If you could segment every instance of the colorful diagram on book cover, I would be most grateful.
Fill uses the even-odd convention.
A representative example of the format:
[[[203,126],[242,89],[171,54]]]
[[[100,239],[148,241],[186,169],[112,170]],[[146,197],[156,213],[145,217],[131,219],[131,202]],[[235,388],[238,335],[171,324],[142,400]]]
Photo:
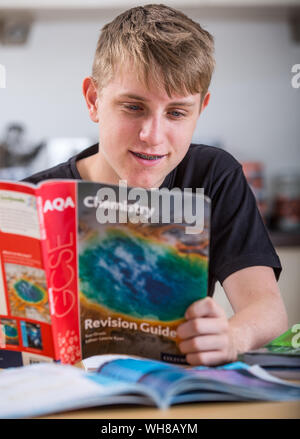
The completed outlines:
[[[182,317],[188,306],[193,302],[206,295],[207,281],[207,258],[204,254],[203,246],[195,247],[185,245],[175,233],[171,233],[166,237],[167,226],[138,228],[139,227],[107,227],[104,234],[100,235],[96,233],[87,240],[81,247],[79,258],[80,289],[84,297],[91,304],[99,305],[116,312],[135,317],[166,322],[175,321]],[[179,225],[175,228],[180,231]]]
[[[43,270],[32,267],[9,263],[5,263],[5,272],[7,283],[10,308],[12,315],[17,316],[24,317],[43,322],[51,323],[49,309],[47,288],[46,284],[45,273]]]
[[[207,290],[208,254],[208,241],[206,232],[196,237],[187,237],[181,225],[127,225],[123,227],[120,225],[100,227],[96,230],[81,225],[81,235],[79,249],[79,278],[82,345],[83,358],[100,353],[120,353],[154,358],[164,361],[184,363],[185,359],[177,347],[176,328],[181,321],[188,306],[193,302],[205,296]]]
[[[18,298],[24,302],[30,304],[39,305],[44,304],[47,300],[47,295],[46,290],[37,285],[33,284],[29,279],[23,278],[15,282],[14,286],[15,292]]]
[[[2,318],[0,318],[0,348],[4,348],[7,345],[19,346],[19,338],[17,324],[16,320],[12,319]]]

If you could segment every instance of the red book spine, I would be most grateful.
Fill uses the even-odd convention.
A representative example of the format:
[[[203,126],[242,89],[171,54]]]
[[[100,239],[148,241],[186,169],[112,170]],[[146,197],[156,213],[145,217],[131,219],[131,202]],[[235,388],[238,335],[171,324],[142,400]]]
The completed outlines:
[[[81,351],[79,317],[78,273],[77,260],[77,245],[76,182],[67,181],[63,182],[48,182],[44,184],[37,190],[38,198],[38,207],[41,230],[41,239],[47,279],[55,354],[55,359],[67,364],[73,364],[81,360]]]

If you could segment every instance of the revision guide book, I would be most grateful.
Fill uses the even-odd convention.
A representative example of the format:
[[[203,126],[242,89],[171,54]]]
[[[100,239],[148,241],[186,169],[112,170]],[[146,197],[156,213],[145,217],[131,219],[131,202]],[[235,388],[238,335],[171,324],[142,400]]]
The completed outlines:
[[[111,353],[135,355],[176,363],[186,363],[177,346],[176,327],[182,322],[186,308],[195,301],[207,295],[210,219],[210,200],[202,194],[187,193],[184,198],[186,213],[174,208],[183,200],[181,191],[177,190],[173,197],[166,192],[153,201],[159,192],[73,180],[50,180],[37,186],[24,183],[0,182],[0,368],[53,360],[73,364],[92,355]],[[203,227],[199,226],[195,213],[200,199],[203,205]],[[194,214],[196,226],[191,222]]]
[[[272,377],[258,366],[248,366],[244,363],[237,362],[214,368],[204,367],[184,367],[152,360],[132,358],[120,358],[116,355],[103,355],[99,358],[97,372],[87,373],[80,369],[69,365],[55,364],[37,364],[19,368],[11,368],[0,373],[0,418],[32,417],[57,412],[110,404],[134,404],[156,406],[163,409],[175,404],[200,401],[294,401],[300,399],[300,386]]]

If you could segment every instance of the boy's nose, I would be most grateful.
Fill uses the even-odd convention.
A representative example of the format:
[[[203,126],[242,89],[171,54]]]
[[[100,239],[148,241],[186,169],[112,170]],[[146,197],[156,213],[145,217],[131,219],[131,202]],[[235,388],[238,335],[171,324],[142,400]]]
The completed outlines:
[[[157,146],[163,143],[163,126],[162,122],[159,117],[149,117],[143,121],[141,129],[139,134],[140,140],[148,144],[148,146]]]

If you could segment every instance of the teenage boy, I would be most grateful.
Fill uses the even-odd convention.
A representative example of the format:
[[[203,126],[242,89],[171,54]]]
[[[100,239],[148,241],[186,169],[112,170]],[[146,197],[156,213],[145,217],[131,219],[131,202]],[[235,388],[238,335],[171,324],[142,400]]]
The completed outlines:
[[[212,201],[210,260],[208,297],[192,304],[186,311],[186,320],[178,329],[178,334],[181,339],[180,348],[191,365],[213,365],[236,360],[238,354],[261,346],[287,329],[287,316],[276,281],[281,271],[280,262],[270,241],[256,206],[255,199],[246,181],[239,163],[228,153],[220,149],[202,145],[190,144],[198,117],[209,103],[210,95],[208,90],[214,67],[213,37],[199,25],[180,12],[163,5],[149,5],[129,9],[104,27],[99,38],[93,65],[92,76],[83,80],[83,91],[90,117],[99,126],[99,142],[66,162],[30,177],[25,180],[36,183],[42,180],[54,178],[80,179],[117,185],[120,179],[127,180],[128,186],[149,188],[156,187],[203,188]],[[220,306],[211,298],[216,280],[220,281],[235,312],[229,320]]]

